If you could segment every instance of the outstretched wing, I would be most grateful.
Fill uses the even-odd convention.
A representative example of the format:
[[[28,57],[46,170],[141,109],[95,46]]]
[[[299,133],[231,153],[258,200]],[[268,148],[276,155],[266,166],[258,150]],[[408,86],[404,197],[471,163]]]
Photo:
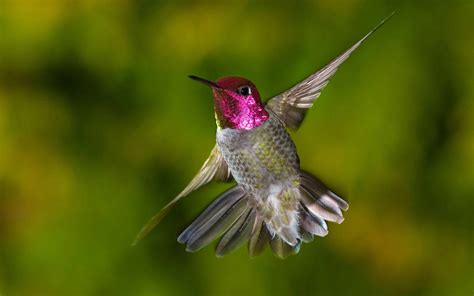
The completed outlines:
[[[197,174],[184,190],[166,205],[156,214],[151,218],[148,222],[140,231],[134,241],[133,245],[137,244],[142,239],[148,235],[161,221],[172,208],[176,205],[179,200],[191,192],[213,180],[220,181],[229,181],[232,177],[230,171],[217,145],[212,150],[209,156]]]
[[[274,112],[285,124],[288,128],[297,129],[304,118],[306,111],[311,108],[314,102],[320,95],[322,90],[328,83],[330,78],[334,75],[338,68],[350,55],[354,51],[373,33],[392,17],[395,12],[393,12],[368,33],[360,40],[351,47],[336,58],[323,68],[305,79],[290,89],[270,99],[267,103],[267,108]]]

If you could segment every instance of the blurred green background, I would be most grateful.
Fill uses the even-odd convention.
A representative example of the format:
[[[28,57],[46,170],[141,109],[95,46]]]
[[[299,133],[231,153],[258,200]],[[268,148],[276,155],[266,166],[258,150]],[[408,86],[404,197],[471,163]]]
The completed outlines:
[[[427,295],[472,295],[474,287],[473,232],[474,164],[474,62],[474,1],[382,1],[374,0],[230,2],[164,1],[64,1],[0,0],[0,295]],[[265,99],[291,86],[345,50],[396,8],[399,12],[343,65],[312,109],[303,127],[294,136],[304,169],[314,172],[352,204],[342,225],[330,225],[330,235],[303,246],[299,255],[280,261],[267,250],[262,256],[249,260],[245,246],[226,258],[215,258],[212,246],[192,255],[176,242],[177,234],[219,193],[230,184],[212,184],[184,199],[149,238],[133,248],[129,244],[146,220],[183,188],[205,160],[215,140],[215,123],[210,90],[186,78],[189,73],[212,79],[231,74],[249,77],[259,88]]]

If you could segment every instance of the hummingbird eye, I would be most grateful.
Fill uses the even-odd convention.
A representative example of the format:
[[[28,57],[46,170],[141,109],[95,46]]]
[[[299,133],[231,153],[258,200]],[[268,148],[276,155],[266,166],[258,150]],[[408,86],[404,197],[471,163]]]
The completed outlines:
[[[242,86],[237,89],[237,93],[238,93],[244,96],[249,96],[251,93],[251,88],[248,86]]]

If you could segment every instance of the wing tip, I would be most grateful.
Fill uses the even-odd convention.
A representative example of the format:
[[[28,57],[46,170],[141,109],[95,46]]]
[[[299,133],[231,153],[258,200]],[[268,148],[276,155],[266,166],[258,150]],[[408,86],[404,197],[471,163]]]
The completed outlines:
[[[360,40],[360,44],[362,42],[379,29],[393,17],[397,12],[397,10],[395,10],[393,11],[381,21],[368,33]]]
[[[152,217],[139,231],[131,245],[132,247],[135,246],[142,240],[151,233],[152,230],[158,225],[174,206],[176,203],[173,200]]]
[[[380,22],[372,31],[373,32],[374,32],[380,28],[381,27],[395,15],[398,11],[399,10],[395,10],[393,11]]]

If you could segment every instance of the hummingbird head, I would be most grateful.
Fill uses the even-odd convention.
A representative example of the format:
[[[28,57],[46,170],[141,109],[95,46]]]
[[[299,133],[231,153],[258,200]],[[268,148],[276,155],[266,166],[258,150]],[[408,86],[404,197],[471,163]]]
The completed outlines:
[[[268,119],[269,115],[261,101],[258,91],[254,84],[250,81],[241,77],[229,76],[220,78],[215,82],[194,76],[188,76],[192,79],[205,84],[211,87],[213,91],[215,113],[217,125],[222,129],[227,128],[245,130],[250,130],[255,127],[260,125]]]

